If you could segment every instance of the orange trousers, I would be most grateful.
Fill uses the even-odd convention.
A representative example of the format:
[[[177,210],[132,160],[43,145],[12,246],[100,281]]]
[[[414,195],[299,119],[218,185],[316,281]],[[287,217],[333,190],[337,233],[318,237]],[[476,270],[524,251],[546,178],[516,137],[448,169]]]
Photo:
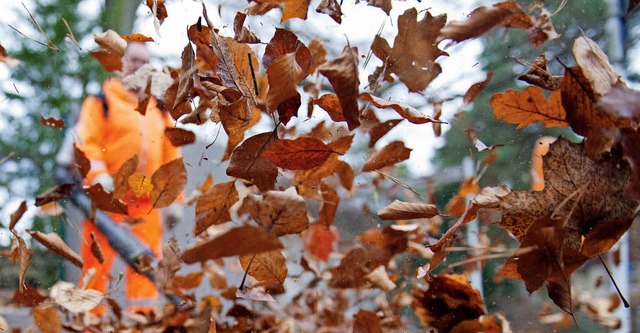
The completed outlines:
[[[86,219],[83,223],[83,241],[81,241],[81,255],[84,263],[81,276],[85,276],[89,269],[95,268],[96,273],[86,286],[80,286],[106,293],[110,280],[110,272],[115,258],[118,254],[108,243],[106,236],[100,231],[92,221]],[[162,230],[161,217],[158,209],[152,209],[152,205],[148,196],[137,198],[130,192],[125,195],[125,200],[128,204],[128,215],[107,213],[117,224],[128,217],[143,219],[144,222],[133,225],[130,229],[133,235],[137,237],[153,251],[158,259],[161,254]],[[145,276],[137,273],[127,265],[124,279],[125,289],[125,294],[130,310],[138,308],[146,309],[158,299],[158,290],[154,283]],[[104,256],[104,261],[101,265],[98,260],[91,252],[91,232],[95,234]],[[106,314],[106,307],[100,305],[91,312],[100,315]]]

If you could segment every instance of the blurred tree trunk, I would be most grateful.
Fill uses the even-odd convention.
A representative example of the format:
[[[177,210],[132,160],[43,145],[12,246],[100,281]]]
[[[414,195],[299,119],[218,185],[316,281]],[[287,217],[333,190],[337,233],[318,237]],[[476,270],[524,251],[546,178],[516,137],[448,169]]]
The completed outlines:
[[[141,2],[134,0],[105,0],[105,7],[102,15],[101,22],[104,30],[111,29],[117,32],[121,35],[131,34],[132,32],[137,9]]]

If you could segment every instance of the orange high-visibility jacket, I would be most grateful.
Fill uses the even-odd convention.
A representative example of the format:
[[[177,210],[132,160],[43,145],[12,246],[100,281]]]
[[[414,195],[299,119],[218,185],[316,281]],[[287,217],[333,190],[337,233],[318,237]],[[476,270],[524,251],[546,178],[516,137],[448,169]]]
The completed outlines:
[[[148,104],[145,116],[136,111],[137,101],[135,94],[127,90],[118,79],[109,79],[102,86],[109,112],[104,113],[102,101],[96,96],[89,96],[83,104],[77,128],[79,147],[93,164],[86,180],[90,184],[94,177],[105,172],[113,176],[125,161],[138,154],[139,163],[137,172],[149,177],[162,165],[180,156],[180,151],[165,138],[164,129],[172,126],[171,117],[157,108],[156,100],[152,98]],[[96,269],[96,274],[85,287],[105,292],[109,282],[109,275],[116,253],[108,244],[104,235],[89,221],[84,221],[83,226],[83,235],[84,239],[81,243],[81,254],[84,260],[83,275],[91,268]],[[124,198],[130,210],[128,215],[109,214],[117,223],[129,216],[143,219],[144,223],[134,225],[131,230],[159,256],[162,239],[162,228],[159,212],[153,208],[148,195],[138,198],[129,191]],[[125,292],[129,300],[157,300],[158,294],[155,285],[145,277],[137,274],[128,267],[125,278]],[[103,252],[105,260],[101,265],[92,254],[90,248],[92,231],[96,235]],[[104,308],[97,313],[104,313]]]

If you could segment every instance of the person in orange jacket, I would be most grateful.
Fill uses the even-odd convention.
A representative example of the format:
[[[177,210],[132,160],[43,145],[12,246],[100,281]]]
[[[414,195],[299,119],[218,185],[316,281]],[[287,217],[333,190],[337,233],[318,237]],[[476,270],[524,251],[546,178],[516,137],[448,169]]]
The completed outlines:
[[[113,191],[113,176],[125,162],[136,154],[140,157],[137,172],[149,177],[162,165],[181,156],[180,152],[164,135],[165,128],[172,127],[172,121],[169,115],[158,108],[156,100],[152,97],[147,106],[145,116],[135,110],[138,104],[136,94],[126,89],[120,79],[112,78],[105,81],[102,88],[105,100],[95,96],[88,96],[83,103],[77,126],[79,146],[91,163],[91,170],[85,180],[87,184],[100,183],[106,191]],[[109,274],[117,254],[109,245],[106,238],[91,221],[87,220],[83,222],[83,239],[80,250],[84,263],[81,275],[86,276],[90,269],[95,269],[95,274],[86,282],[81,278],[81,287],[106,292],[110,282],[117,282]],[[161,214],[158,210],[153,208],[148,194],[138,198],[130,189],[123,199],[128,206],[128,215],[108,214],[117,223],[129,217],[145,220],[131,227],[132,233],[149,246],[158,258],[161,254],[162,232]],[[159,296],[155,284],[146,277],[127,266],[125,276],[125,293],[130,311],[147,311],[155,308]],[[123,58],[123,75],[131,74],[149,61],[150,54],[146,46],[140,43],[129,43]],[[95,234],[104,256],[104,262],[100,263],[91,252],[91,233]],[[179,216],[179,206],[174,205],[167,208],[167,214],[173,218]],[[103,305],[93,310],[94,314],[103,314],[107,311]]]

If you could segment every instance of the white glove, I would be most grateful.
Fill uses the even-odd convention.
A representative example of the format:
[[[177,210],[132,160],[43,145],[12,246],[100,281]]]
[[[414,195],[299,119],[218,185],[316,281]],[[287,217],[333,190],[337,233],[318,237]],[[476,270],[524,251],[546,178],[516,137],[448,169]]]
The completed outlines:
[[[165,208],[163,213],[164,217],[164,222],[167,228],[171,229],[177,224],[181,221],[184,214],[184,206],[180,203],[175,202]]]
[[[93,179],[92,184],[93,185],[98,184],[98,183],[102,185],[103,189],[108,192],[112,192],[114,188],[114,183],[113,179],[109,174],[105,173],[101,173]]]

